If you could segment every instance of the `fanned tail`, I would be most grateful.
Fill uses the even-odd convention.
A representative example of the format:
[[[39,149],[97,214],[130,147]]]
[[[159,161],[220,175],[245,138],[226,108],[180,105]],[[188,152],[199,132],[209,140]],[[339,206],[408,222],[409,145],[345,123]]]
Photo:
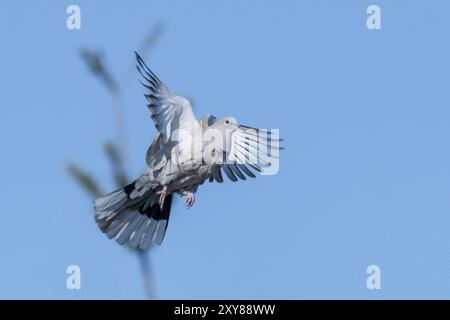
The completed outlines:
[[[127,244],[131,247],[146,250],[153,243],[160,245],[164,239],[169,221],[173,195],[169,194],[165,199],[163,209],[159,207],[155,187],[143,192],[136,189],[136,181],[120,189],[94,200],[95,220],[100,228],[110,239],[114,238],[121,245]]]

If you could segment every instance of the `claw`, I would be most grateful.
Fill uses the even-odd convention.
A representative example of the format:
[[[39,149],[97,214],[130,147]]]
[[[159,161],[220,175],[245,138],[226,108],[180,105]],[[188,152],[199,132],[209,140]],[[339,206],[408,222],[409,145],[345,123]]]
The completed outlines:
[[[188,208],[192,207],[195,202],[195,194],[192,192],[186,192],[185,195],[186,196],[185,201],[186,205]]]
[[[161,210],[163,209],[164,201],[167,194],[167,186],[164,186],[161,192],[160,191],[159,204]]]

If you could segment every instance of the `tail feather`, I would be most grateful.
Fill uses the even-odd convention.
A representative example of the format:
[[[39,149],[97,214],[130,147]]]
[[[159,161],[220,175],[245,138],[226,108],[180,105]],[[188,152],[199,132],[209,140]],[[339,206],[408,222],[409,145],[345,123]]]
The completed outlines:
[[[129,245],[134,248],[139,247],[140,241],[143,235],[147,228],[147,223],[151,221],[147,217],[143,215],[142,215],[140,220],[137,224],[137,226],[133,232],[130,236]]]
[[[147,249],[151,243],[161,244],[165,236],[168,224],[172,202],[172,193],[166,197],[162,210],[159,206],[154,188],[146,191],[148,192],[141,193],[141,191],[135,192],[135,183],[132,183],[103,197],[96,199],[94,203],[95,219],[99,227],[110,239],[114,238],[121,245],[128,244],[129,246],[143,250]]]
[[[119,233],[116,238],[116,240],[119,244],[123,245],[130,240],[130,237],[132,233],[135,229],[137,224],[142,216],[139,212],[135,211],[134,211],[130,213],[130,218],[129,218],[127,223],[122,227]]]
[[[123,213],[115,215],[114,218],[110,219],[107,224],[106,223],[103,227],[99,225],[104,233],[106,234],[109,239],[111,239],[116,238],[120,231],[128,221],[130,217],[128,212],[123,212]]]
[[[139,248],[146,248],[150,246],[152,240],[156,229],[157,221],[153,219],[149,219],[149,220],[146,225],[146,229],[143,233],[139,242]]]
[[[161,244],[164,238],[166,230],[167,230],[167,220],[160,220],[159,222],[158,220],[157,228],[155,234],[154,243],[158,244],[159,245]]]
[[[105,196],[99,198],[94,201],[94,209],[97,214],[95,218],[102,219],[106,216],[112,215],[110,213],[116,212],[122,207],[124,206],[127,201],[127,195],[121,190],[117,190]]]

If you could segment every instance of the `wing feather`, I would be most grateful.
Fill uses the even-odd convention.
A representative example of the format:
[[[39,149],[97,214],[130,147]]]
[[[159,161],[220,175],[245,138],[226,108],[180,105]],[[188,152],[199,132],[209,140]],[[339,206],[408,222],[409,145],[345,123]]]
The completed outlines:
[[[190,102],[185,98],[174,93],[157,77],[145,63],[139,55],[135,52],[137,64],[137,68],[143,80],[141,83],[147,91],[145,97],[149,103],[148,108],[150,109],[155,126],[161,135],[164,143],[168,142],[171,139],[173,131],[177,129],[184,129],[189,130],[199,125],[191,106]]]
[[[272,166],[273,159],[279,159],[278,152],[284,148],[279,146],[282,139],[270,131],[257,129],[245,126],[239,125],[239,128],[235,130],[231,133],[231,150],[227,151],[230,154],[225,154],[224,159],[224,163],[218,164],[218,169],[211,170],[210,181],[224,182],[221,174],[222,170],[228,178],[235,183],[238,180],[246,180],[247,177],[256,178],[255,174],[250,168],[262,174],[265,168]],[[216,121],[215,117],[212,122],[204,125],[209,127]]]

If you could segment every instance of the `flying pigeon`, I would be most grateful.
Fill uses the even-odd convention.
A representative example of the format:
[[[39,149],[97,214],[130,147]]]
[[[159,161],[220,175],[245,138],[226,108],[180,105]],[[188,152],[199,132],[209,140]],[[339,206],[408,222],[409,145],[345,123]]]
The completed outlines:
[[[166,234],[174,194],[184,196],[187,208],[194,204],[197,188],[207,180],[223,183],[222,171],[232,182],[256,177],[255,173],[262,173],[272,165],[273,159],[278,159],[280,139],[269,130],[261,130],[240,124],[232,117],[217,119],[213,116],[207,115],[197,120],[190,103],[187,99],[171,91],[150,69],[139,55],[135,53],[142,84],[146,90],[145,94],[154,124],[158,132],[146,154],[146,161],[148,168],[144,174],[129,184],[94,201],[95,220],[99,227],[110,239],[114,238],[121,245],[127,244],[131,247],[146,250],[152,243],[161,244]]]

